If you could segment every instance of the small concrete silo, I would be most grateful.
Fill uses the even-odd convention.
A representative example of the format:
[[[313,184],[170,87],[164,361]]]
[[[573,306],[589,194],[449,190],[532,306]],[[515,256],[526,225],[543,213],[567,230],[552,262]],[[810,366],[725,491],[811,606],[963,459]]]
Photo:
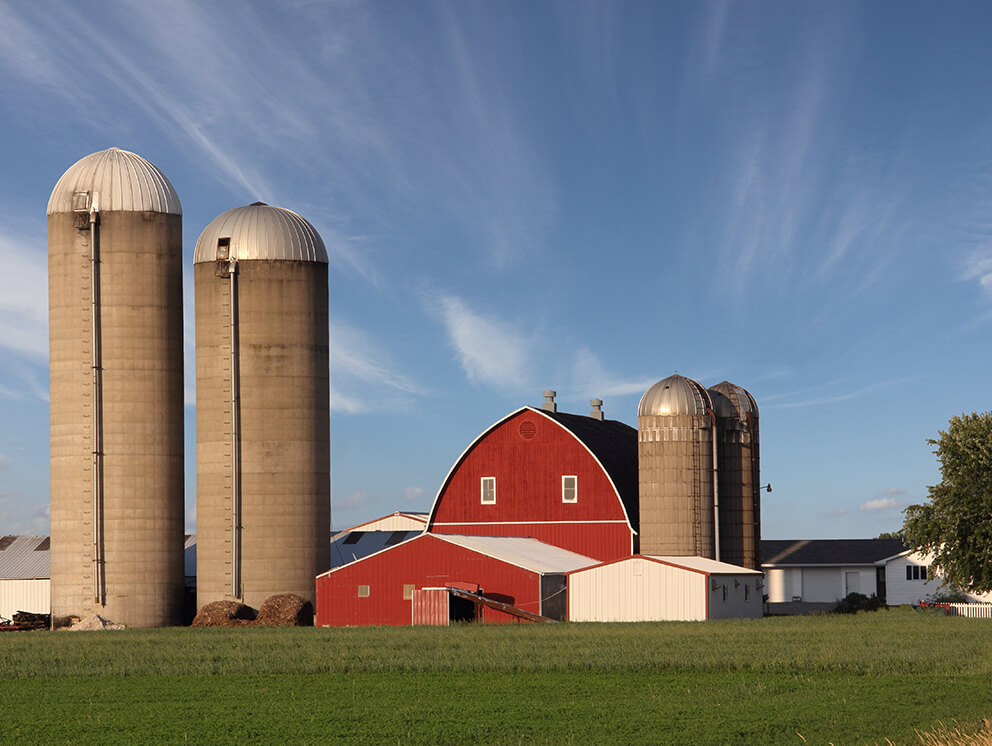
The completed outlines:
[[[751,394],[738,385],[725,381],[710,388],[709,391],[717,417],[718,470],[720,545],[722,561],[752,569],[759,569],[760,523],[760,489],[758,408]]]
[[[182,209],[174,187],[157,167],[133,153],[113,148],[86,156],[68,169],[56,184],[48,205],[49,267],[51,479],[51,586],[53,618],[98,614],[135,628],[178,624],[181,620],[183,589],[184,446],[183,415]]]
[[[717,559],[714,525],[715,499],[714,419],[710,399],[705,388],[696,381],[676,374],[655,384],[645,392],[638,406],[638,459],[640,518],[640,553],[651,555],[699,556]]]
[[[197,243],[194,259],[196,338],[197,465],[197,606],[233,598],[256,608],[270,595],[290,592],[315,601],[315,576],[330,568],[328,264],[325,246],[314,228],[303,218],[288,210],[257,203],[223,212],[206,227]]]

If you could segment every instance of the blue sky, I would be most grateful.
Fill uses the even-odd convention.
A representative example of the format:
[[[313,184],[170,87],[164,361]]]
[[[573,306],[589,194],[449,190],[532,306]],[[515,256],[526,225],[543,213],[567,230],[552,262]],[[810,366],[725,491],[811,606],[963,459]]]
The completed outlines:
[[[556,389],[561,410],[582,413],[600,396],[608,417],[635,424],[638,398],[650,384],[677,371],[710,386],[726,378],[752,391],[761,411],[762,475],[775,489],[762,497],[764,537],[865,537],[902,526],[901,507],[922,500],[939,475],[928,443],[955,413],[987,410],[992,314],[992,44],[992,5],[980,2],[501,2],[333,2],[231,3],[175,0],[162,9],[148,2],[0,2],[0,303],[0,533],[47,533],[48,488],[46,203],[57,178],[78,158],[114,145],[139,153],[167,174],[183,200],[186,265],[187,526],[195,528],[195,439],[192,250],[203,227],[224,210],[258,200],[295,210],[316,225],[331,256],[332,412],[332,515],[338,529],[395,510],[427,510],[450,465],[479,432],[522,404],[540,404],[544,388]]]

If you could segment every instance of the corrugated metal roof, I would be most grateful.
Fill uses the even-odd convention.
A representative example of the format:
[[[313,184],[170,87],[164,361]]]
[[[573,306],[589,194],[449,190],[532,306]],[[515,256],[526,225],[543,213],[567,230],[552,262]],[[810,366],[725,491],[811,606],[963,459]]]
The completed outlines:
[[[599,560],[569,551],[532,538],[491,536],[474,536],[443,534],[429,534],[436,538],[517,566],[537,573],[562,573],[602,563]]]
[[[0,579],[39,579],[50,578],[50,565],[49,536],[6,536],[0,542],[0,546],[7,545],[4,549],[0,550]]]
[[[695,380],[676,374],[658,382],[649,388],[641,398],[638,408],[638,416],[693,415],[703,415],[711,405],[709,396],[705,388]]]
[[[73,196],[75,192],[86,191],[91,193],[101,212],[122,211],[151,212],[182,215],[182,209],[178,195],[168,178],[153,164],[134,153],[114,147],[84,157],[69,168],[58,181],[51,195],[47,210],[48,215],[73,212]]]
[[[289,210],[258,202],[251,205],[231,209],[218,216],[202,232],[197,242],[194,254],[194,263],[216,262],[218,239],[230,238],[230,254],[240,260],[279,260],[327,263],[328,259],[323,241],[312,225],[298,214]]]
[[[190,578],[196,577],[197,571],[197,534],[185,535],[184,548],[184,576]]]
[[[711,574],[763,575],[760,571],[747,568],[698,556],[667,556],[643,555],[647,558],[660,561],[676,566]]]
[[[775,566],[840,565],[871,565],[878,561],[898,554],[907,548],[900,539],[814,539],[812,540],[761,540],[760,547],[763,567]]]
[[[336,568],[353,562],[422,534],[421,530],[374,531],[346,530],[334,534],[331,538],[331,567]]]

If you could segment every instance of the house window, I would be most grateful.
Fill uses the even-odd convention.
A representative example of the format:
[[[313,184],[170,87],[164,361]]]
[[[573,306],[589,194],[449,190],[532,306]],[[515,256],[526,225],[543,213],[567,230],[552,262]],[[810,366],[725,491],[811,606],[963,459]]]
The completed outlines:
[[[926,566],[906,565],[906,580],[922,580],[926,581],[928,577],[928,567]]]
[[[415,584],[403,584],[403,600],[412,600]]]
[[[481,477],[481,504],[496,504],[496,477]]]
[[[562,503],[573,503],[577,502],[577,476],[562,476]]]
[[[359,598],[366,598],[370,596],[370,585],[359,585],[358,588],[357,594]]]

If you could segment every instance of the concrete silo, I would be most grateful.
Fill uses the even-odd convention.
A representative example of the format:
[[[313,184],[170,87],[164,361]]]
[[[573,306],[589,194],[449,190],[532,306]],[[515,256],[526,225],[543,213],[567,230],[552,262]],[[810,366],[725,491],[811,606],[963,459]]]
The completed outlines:
[[[157,167],[133,153],[113,148],[85,157],[70,167],[56,184],[48,205],[49,257],[51,481],[51,576],[52,612],[55,619],[97,613],[133,627],[153,627],[180,623],[183,591],[183,524],[184,508],[182,234],[181,205],[173,186]]]
[[[758,408],[751,394],[738,385],[725,381],[710,388],[709,392],[717,416],[718,480],[720,512],[720,538],[721,560],[752,569],[759,569],[760,521],[760,489]]]
[[[223,212],[206,227],[197,243],[194,259],[196,336],[198,607],[217,600],[236,599],[256,608],[270,595],[291,592],[314,601],[315,576],[329,568],[330,504],[328,282],[327,254],[320,236],[305,219],[288,210],[257,203]]]
[[[651,555],[697,556],[719,558],[714,526],[716,506],[714,423],[711,401],[705,388],[696,381],[676,374],[655,384],[645,392],[638,406],[638,459],[640,518],[640,553]]]

